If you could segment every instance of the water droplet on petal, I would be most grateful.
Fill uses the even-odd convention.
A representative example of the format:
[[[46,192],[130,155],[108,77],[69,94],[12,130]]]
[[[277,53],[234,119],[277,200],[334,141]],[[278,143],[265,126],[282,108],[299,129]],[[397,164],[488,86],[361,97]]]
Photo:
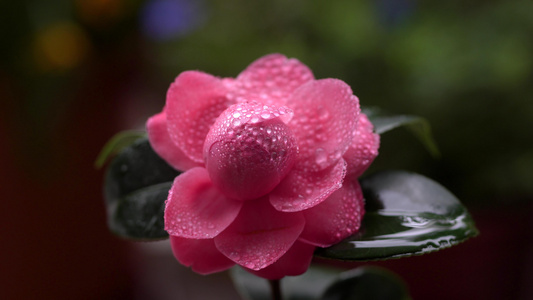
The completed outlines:
[[[315,159],[317,164],[322,167],[327,166],[327,154],[324,149],[320,148],[317,148],[315,151]]]

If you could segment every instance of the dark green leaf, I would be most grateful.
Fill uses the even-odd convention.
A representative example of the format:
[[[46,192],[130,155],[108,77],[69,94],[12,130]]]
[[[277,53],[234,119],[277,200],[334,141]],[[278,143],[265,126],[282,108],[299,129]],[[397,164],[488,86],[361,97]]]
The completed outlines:
[[[302,300],[319,299],[329,285],[338,279],[339,270],[330,268],[311,266],[306,273],[299,276],[290,276],[286,277],[281,280],[281,288],[284,300]],[[233,267],[231,271],[232,278],[237,289],[243,298],[249,300],[268,300],[272,299],[269,284],[267,280],[256,276],[243,270],[241,267]]]
[[[440,157],[440,153],[431,133],[431,128],[428,121],[421,117],[409,115],[389,115],[376,108],[369,108],[362,110],[368,117],[374,126],[375,133],[381,134],[402,126],[406,126],[422,143],[431,154],[436,157]]]
[[[397,275],[385,269],[376,267],[360,267],[340,274],[340,279],[332,285],[331,285],[320,299],[323,300],[366,300],[370,299],[375,300],[406,300],[411,299],[404,283]]]
[[[106,144],[102,149],[97,158],[95,162],[95,167],[99,169],[113,156],[117,154],[125,148],[130,145],[138,139],[145,136],[147,133],[140,131],[130,131],[121,132],[113,136]]]
[[[357,234],[331,247],[317,250],[316,255],[324,257],[345,260],[368,260],[385,259],[422,254],[452,246],[478,234],[473,221],[467,210],[454,195],[437,183],[421,175],[400,171],[388,171],[379,173],[362,180],[361,183],[366,201],[366,210],[361,229]]]
[[[162,239],[168,237],[163,222],[164,204],[173,181],[180,173],[171,167],[154,152],[146,138],[142,138],[123,150],[111,163],[106,173],[104,194],[107,206],[108,222],[111,231],[120,236],[131,239],[142,240]]]

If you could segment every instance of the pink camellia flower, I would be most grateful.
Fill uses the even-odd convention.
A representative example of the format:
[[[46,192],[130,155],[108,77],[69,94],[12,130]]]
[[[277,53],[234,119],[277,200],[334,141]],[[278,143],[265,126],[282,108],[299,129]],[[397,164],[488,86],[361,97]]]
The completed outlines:
[[[202,274],[207,274],[227,269],[236,264],[257,275],[269,279],[278,279],[288,275],[299,275],[307,270],[316,247],[325,247],[335,244],[358,231],[364,211],[364,199],[357,179],[378,154],[379,136],[373,133],[373,126],[360,110],[358,99],[345,82],[335,79],[315,80],[311,71],[297,60],[278,54],[272,54],[259,59],[253,63],[236,78],[219,78],[197,71],[187,71],[180,74],[170,86],[163,111],[148,119],[147,128],[150,142],[155,151],[172,166],[185,172],[176,178],[169,193],[165,211],[165,228],[169,234],[173,252],[179,262]]]

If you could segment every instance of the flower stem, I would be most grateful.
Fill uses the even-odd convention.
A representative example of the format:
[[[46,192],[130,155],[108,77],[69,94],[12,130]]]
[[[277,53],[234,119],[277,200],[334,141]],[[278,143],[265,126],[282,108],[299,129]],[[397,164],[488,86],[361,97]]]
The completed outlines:
[[[272,294],[272,299],[275,300],[282,300],[282,297],[280,285],[280,280],[278,279],[274,280],[269,280],[270,285]]]

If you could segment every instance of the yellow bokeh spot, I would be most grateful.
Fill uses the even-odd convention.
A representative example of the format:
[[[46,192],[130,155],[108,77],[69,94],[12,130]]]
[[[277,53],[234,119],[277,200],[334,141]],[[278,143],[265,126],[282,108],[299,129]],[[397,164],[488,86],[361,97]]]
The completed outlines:
[[[62,22],[53,24],[45,28],[37,35],[34,49],[35,57],[38,65],[45,71],[60,70],[68,70],[80,64],[87,55],[89,50],[89,41],[84,31],[76,24],[69,22]]]

